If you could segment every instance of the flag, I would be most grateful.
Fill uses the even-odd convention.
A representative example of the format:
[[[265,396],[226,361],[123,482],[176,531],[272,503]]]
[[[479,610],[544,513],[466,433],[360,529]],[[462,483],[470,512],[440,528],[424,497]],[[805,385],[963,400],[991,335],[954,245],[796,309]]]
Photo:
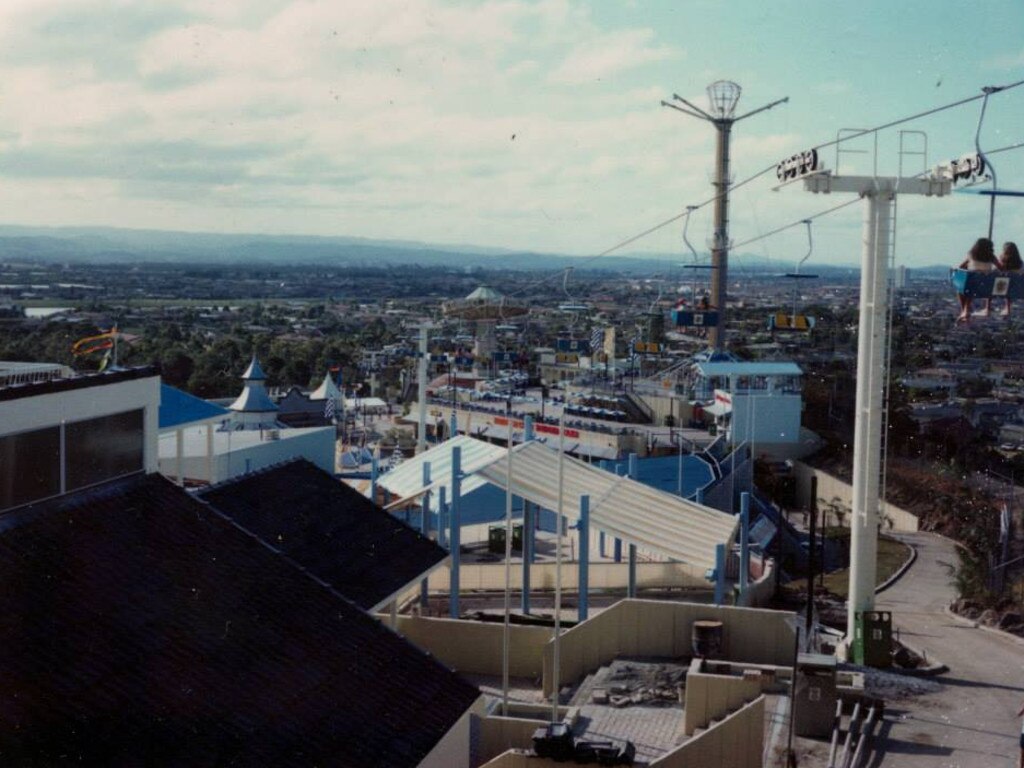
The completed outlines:
[[[591,350],[596,353],[602,345],[602,342],[604,338],[604,330],[599,327],[595,327],[592,331],[590,341]]]
[[[325,402],[324,411],[324,415],[325,419],[330,420],[334,419],[335,409],[335,403],[333,398],[328,398]]]
[[[74,343],[71,348],[73,355],[77,356],[89,354],[93,352],[112,348],[118,332],[116,326],[109,331],[94,336],[82,338]]]

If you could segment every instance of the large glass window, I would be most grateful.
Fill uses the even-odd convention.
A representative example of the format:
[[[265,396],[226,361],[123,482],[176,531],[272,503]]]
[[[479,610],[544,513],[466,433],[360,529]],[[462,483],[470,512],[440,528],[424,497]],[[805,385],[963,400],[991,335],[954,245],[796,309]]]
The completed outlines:
[[[60,434],[58,426],[0,437],[0,511],[36,500],[60,494]]]
[[[66,490],[70,491],[144,469],[144,424],[143,409],[131,411],[67,424],[65,440],[66,458]]]

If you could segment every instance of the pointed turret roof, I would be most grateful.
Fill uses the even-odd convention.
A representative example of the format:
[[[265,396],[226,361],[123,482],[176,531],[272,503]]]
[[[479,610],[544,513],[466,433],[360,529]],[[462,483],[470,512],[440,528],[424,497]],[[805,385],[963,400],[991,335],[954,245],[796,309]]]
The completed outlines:
[[[486,285],[481,285],[465,298],[468,301],[475,301],[486,302],[499,300],[503,297],[500,293]]]
[[[248,367],[242,376],[242,380],[266,380],[266,376],[254,352],[252,359]]]
[[[243,391],[233,403],[227,407],[232,410],[238,412],[253,412],[260,413],[277,411],[278,407],[270,398],[266,391],[264,384],[266,377],[254,352],[252,360],[242,377],[245,383]]]
[[[328,372],[320,386],[310,394],[310,400],[337,400],[341,398],[341,393],[329,371]]]

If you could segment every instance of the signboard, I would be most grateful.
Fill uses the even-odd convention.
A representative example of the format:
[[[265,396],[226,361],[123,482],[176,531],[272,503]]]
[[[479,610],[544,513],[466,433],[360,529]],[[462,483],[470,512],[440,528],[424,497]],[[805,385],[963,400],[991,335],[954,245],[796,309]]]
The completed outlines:
[[[514,364],[520,360],[520,353],[513,351],[501,351],[492,353],[491,358],[494,362]]]
[[[474,359],[472,356],[467,356],[463,355],[461,356],[456,356],[454,360],[457,366],[468,367],[473,365]]]
[[[534,432],[558,436],[558,425],[536,424],[534,428]],[[563,430],[563,436],[571,438],[579,438],[580,434],[578,430],[567,428]]]
[[[555,355],[556,363],[573,365],[574,364],[578,364],[579,359],[579,355],[572,353],[559,353]]]
[[[651,342],[636,342],[634,345],[634,351],[638,353],[649,353],[656,354],[661,352],[662,348],[662,344]]]
[[[817,151],[812,149],[794,155],[780,162],[776,167],[776,173],[778,180],[784,182],[794,180],[814,172],[822,170]]]

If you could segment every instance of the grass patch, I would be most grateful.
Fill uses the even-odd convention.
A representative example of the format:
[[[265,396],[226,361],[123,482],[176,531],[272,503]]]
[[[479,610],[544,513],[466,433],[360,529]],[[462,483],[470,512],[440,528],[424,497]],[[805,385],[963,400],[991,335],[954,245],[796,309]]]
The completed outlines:
[[[876,585],[882,584],[896,572],[910,556],[911,552],[910,548],[902,542],[883,536],[878,539],[876,571]],[[847,599],[849,590],[849,569],[844,568],[824,575],[824,588],[838,598]],[[796,593],[806,592],[806,578],[793,580],[782,586],[784,590]],[[833,530],[833,537],[849,538],[849,530],[845,528],[840,536],[835,536]],[[816,589],[819,582],[816,578]]]

